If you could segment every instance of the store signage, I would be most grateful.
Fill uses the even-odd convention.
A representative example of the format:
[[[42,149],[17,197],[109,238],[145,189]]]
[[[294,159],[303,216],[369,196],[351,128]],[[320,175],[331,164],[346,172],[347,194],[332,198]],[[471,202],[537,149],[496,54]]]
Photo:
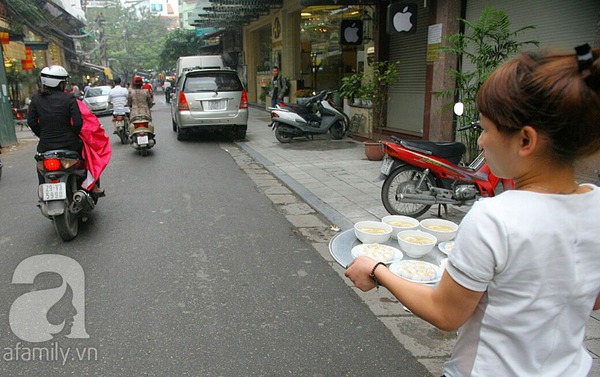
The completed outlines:
[[[22,70],[26,71],[29,70],[33,70],[34,66],[32,56],[32,51],[30,47],[26,47],[26,59],[21,60]]]
[[[387,13],[387,34],[396,34],[400,33],[411,34],[416,32],[417,28],[417,11],[418,7],[416,3],[393,3],[388,6]]]
[[[341,30],[340,34],[341,38],[341,45],[361,45],[363,42],[363,20],[341,20]]]

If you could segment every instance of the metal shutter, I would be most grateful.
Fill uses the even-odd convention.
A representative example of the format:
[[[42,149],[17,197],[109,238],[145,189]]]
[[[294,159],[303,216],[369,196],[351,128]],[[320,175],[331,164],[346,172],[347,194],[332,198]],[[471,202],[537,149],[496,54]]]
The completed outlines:
[[[467,2],[467,10],[465,19],[475,23],[486,5],[505,12],[508,16],[511,23],[511,31],[529,25],[534,25],[535,29],[525,31],[518,36],[518,40],[536,40],[540,42],[539,49],[558,49],[574,53],[574,47],[586,42],[593,43],[595,37],[600,11],[600,0],[574,0],[570,1],[558,0],[494,0],[488,1],[472,0]],[[536,46],[531,45],[527,50],[535,50]]]
[[[424,106],[425,106],[427,38],[430,8],[423,8],[423,2],[418,2],[417,31],[413,34],[395,34],[390,37],[389,54],[389,62],[399,61],[399,74],[397,80],[389,89],[389,95],[387,123],[387,127],[396,130],[418,135],[422,135],[423,129]]]

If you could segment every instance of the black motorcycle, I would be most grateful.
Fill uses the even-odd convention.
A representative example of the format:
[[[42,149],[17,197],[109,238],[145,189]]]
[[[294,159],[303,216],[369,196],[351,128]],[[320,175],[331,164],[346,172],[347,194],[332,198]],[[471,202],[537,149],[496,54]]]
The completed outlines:
[[[37,162],[37,171],[43,178],[45,182],[38,186],[39,207],[43,215],[52,220],[56,231],[63,241],[69,241],[75,238],[78,234],[80,222],[85,222],[97,203],[98,197],[95,193],[84,190],[80,187],[87,175],[85,164],[79,153],[69,150],[53,150],[37,154],[35,158]]]

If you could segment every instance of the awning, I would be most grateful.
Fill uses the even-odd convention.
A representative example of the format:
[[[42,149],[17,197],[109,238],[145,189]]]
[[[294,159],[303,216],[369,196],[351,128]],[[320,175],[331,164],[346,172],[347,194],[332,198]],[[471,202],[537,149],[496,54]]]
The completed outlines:
[[[335,5],[333,6],[342,5],[377,5],[379,1],[375,0],[332,0],[301,0],[300,3],[303,7],[315,6],[320,5]]]
[[[28,47],[32,50],[48,50],[48,46],[49,44],[48,42],[30,41],[25,41],[24,43],[26,47]]]
[[[202,7],[196,19],[191,22],[190,25],[200,27],[216,27],[225,28],[238,27],[257,19],[261,16],[268,15],[271,10],[275,8],[281,8],[283,5],[283,0],[210,0],[211,5],[207,7]]]
[[[82,62],[81,64],[94,70],[102,72],[106,77],[109,81],[113,79],[113,75],[111,69],[108,67],[93,64],[85,62]]]

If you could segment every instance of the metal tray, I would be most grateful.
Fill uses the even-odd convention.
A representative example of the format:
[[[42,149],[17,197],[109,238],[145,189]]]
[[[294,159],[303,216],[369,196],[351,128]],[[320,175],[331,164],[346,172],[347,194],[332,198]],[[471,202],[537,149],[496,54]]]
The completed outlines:
[[[352,262],[354,258],[351,253],[353,247],[362,243],[355,237],[354,229],[348,229],[338,234],[329,241],[329,249],[330,253],[336,262],[345,268]],[[399,245],[397,240],[391,238],[383,244],[400,249],[404,255],[403,260],[421,260],[438,265],[441,260],[447,257],[436,246],[427,254],[421,258],[413,258],[408,256]]]

